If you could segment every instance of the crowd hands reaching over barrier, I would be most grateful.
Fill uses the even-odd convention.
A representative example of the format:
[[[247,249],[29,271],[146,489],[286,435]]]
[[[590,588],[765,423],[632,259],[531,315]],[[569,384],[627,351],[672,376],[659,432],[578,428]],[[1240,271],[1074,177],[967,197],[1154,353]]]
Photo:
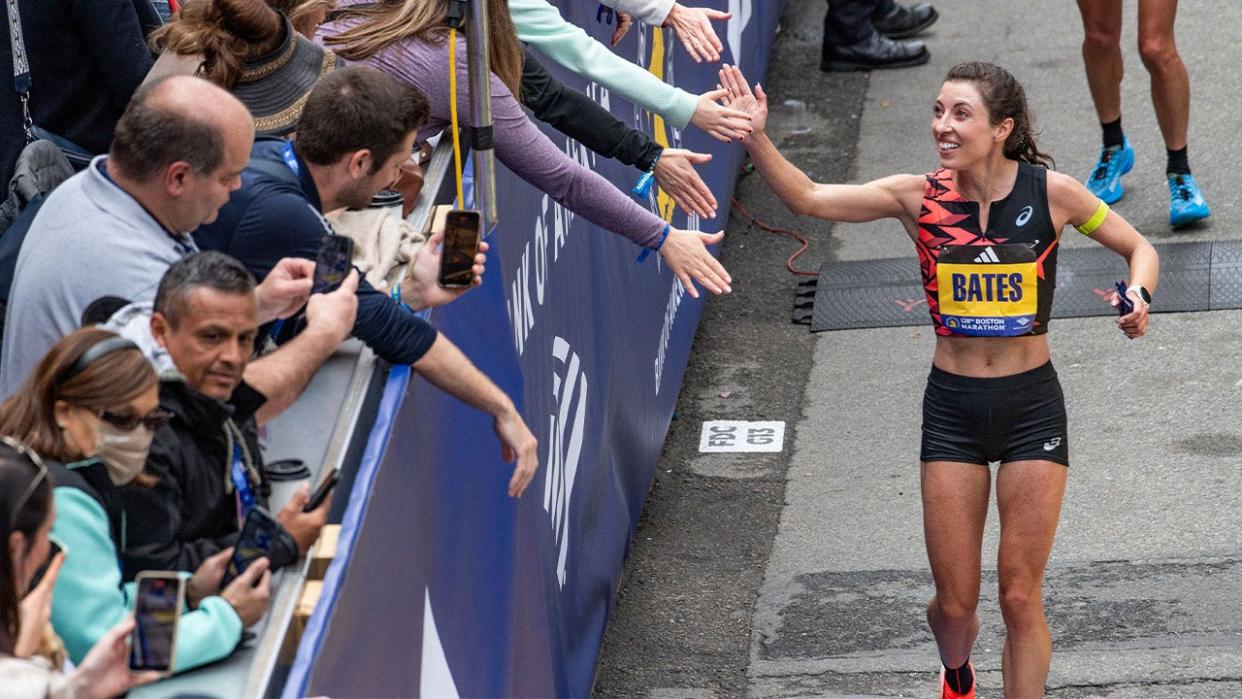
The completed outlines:
[[[312,502],[308,485],[277,503],[260,439],[262,427],[297,401],[320,366],[351,336],[388,362],[408,365],[434,385],[492,417],[503,461],[514,464],[506,493],[520,498],[538,469],[536,441],[510,398],[418,313],[456,300],[484,280],[488,243],[480,242],[465,284],[447,288],[440,283],[444,212],[423,232],[405,222],[420,187],[427,140],[450,127],[450,51],[455,51],[462,126],[471,127],[465,48],[448,42],[447,1],[198,0],[150,5],[144,0],[100,0],[84,13],[60,13],[20,0],[8,19],[29,58],[30,95],[4,102],[0,176],[19,182],[4,210],[0,279],[5,322],[0,358],[0,513],[7,544],[0,552],[0,680],[6,696],[103,697],[229,656],[269,610],[274,572],[306,556],[327,521],[331,495]],[[690,292],[728,293],[732,279],[707,248],[723,235],[677,229],[553,145],[524,112],[648,176],[684,210],[706,220],[718,216],[719,204],[698,172],[712,156],[660,145],[553,76],[528,47],[634,101],[680,129],[693,125],[723,142],[751,135],[750,114],[726,105],[727,88],[692,96],[624,60],[568,22],[546,0],[488,0],[496,156],[514,172],[590,221],[659,254]],[[714,26],[729,14],[662,0],[611,0],[619,19],[670,28],[693,61],[719,61],[723,45]],[[326,241],[342,234],[367,258],[331,286],[317,287],[316,268]],[[170,617],[178,630],[163,665],[135,642]],[[405,194],[401,217],[369,205],[390,187]],[[261,554],[243,561],[254,527],[268,535]]]

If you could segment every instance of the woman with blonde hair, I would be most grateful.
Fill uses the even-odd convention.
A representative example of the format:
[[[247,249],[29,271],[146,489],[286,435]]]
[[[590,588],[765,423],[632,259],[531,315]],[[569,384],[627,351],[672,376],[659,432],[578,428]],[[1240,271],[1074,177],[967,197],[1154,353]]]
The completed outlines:
[[[728,293],[731,278],[705,246],[719,242],[724,233],[706,234],[673,228],[598,175],[567,156],[530,122],[518,101],[524,57],[504,0],[488,0],[489,44],[496,155],[505,166],[579,215],[650,250],[658,251],[692,296],[698,295],[692,282],[697,281],[714,294]],[[463,126],[471,126],[465,41],[452,48],[448,45],[447,0],[343,0],[333,21],[321,26],[319,38],[346,60],[363,62],[416,87],[427,96],[431,115],[418,140],[450,126],[449,50],[456,51],[458,110]]]

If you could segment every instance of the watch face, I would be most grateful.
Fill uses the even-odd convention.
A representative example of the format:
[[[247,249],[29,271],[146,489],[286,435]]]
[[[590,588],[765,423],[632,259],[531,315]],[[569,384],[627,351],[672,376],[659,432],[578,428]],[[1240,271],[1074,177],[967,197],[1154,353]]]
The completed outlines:
[[[1152,298],[1150,294],[1145,287],[1140,286],[1136,288],[1144,302],[1150,305]]]

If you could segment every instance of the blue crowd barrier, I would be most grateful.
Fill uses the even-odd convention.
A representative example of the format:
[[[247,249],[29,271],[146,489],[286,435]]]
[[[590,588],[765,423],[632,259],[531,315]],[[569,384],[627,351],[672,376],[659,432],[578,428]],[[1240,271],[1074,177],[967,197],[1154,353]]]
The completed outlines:
[[[585,696],[590,691],[606,619],[618,585],[628,540],[638,520],[672,416],[704,301],[692,299],[655,255],[637,265],[638,248],[620,237],[595,227],[499,166],[498,187],[500,223],[491,236],[486,284],[431,315],[432,322],[513,398],[539,441],[540,468],[526,496],[514,501],[505,494],[512,467],[502,462],[491,418],[404,372],[392,378],[344,519],[338,553],[284,689],[287,696]],[[654,135],[663,144],[714,154],[710,165],[699,169],[721,204],[715,220],[689,219],[662,195],[647,204],[675,225],[712,232],[723,228],[743,149],[714,140],[695,129],[679,130],[547,61],[547,65],[568,85],[588,92],[617,115]],[[734,12],[724,35],[724,61],[740,65],[752,81],[764,75],[782,3],[764,0],[696,2]],[[667,30],[635,27],[616,51],[696,95],[716,87],[716,65],[694,64]],[[565,152],[627,191],[638,176],[634,169],[603,158],[545,127],[545,131]],[[613,30],[593,2],[559,2],[563,15],[605,42]]]

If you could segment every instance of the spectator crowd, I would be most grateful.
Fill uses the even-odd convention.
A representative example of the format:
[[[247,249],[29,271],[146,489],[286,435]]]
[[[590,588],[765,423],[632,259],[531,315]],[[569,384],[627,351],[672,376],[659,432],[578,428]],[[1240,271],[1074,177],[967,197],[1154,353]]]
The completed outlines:
[[[349,336],[357,338],[387,362],[409,365],[432,384],[492,417],[503,457],[515,464],[507,494],[520,497],[537,470],[536,441],[510,398],[418,314],[470,291],[437,284],[443,223],[402,236],[403,253],[351,272],[337,288],[312,291],[316,257],[326,236],[351,235],[360,253],[383,246],[371,238],[404,221],[376,223],[367,206],[386,189],[401,192],[407,214],[418,192],[428,142],[450,127],[450,91],[457,90],[463,127],[471,128],[465,41],[449,40],[454,8],[449,0],[194,0],[159,2],[148,0],[18,0],[8,3],[7,51],[14,87],[0,101],[0,178],[11,186],[0,214],[0,302],[4,307],[0,351],[0,515],[8,545],[0,551],[0,683],[8,697],[104,697],[230,656],[268,611],[273,572],[304,557],[326,524],[331,498],[308,508],[309,487],[274,503],[262,428],[298,400],[317,370]],[[659,80],[592,39],[545,0],[488,0],[491,85],[497,155],[509,168],[573,211],[657,254],[686,284],[725,294],[731,278],[706,248],[720,237],[674,228],[556,147],[530,120],[536,118],[651,177],[686,211],[712,218],[719,206],[696,169],[711,157],[658,144],[557,79],[541,63],[545,56],[633,100],[681,129],[693,125],[725,142],[749,134],[749,116],[722,105],[723,89],[694,96]],[[136,579],[146,571],[178,571],[186,581],[170,673],[140,672],[129,669]],[[718,61],[723,47],[712,24],[730,15],[665,0],[612,0],[622,30],[634,19],[671,28],[694,61]],[[265,555],[235,576],[225,575],[249,510],[271,506],[278,530]],[[473,264],[473,287],[482,283],[488,244],[482,243]]]

